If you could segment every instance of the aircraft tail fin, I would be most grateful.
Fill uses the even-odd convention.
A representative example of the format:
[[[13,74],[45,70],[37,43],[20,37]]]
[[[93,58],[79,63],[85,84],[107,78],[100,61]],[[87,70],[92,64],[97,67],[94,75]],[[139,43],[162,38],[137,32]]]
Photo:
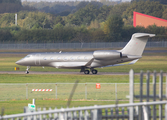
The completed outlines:
[[[133,34],[131,39],[123,49],[121,50],[122,54],[131,55],[141,56],[143,52],[149,37],[154,37],[155,35],[156,34],[141,33],[137,33]]]

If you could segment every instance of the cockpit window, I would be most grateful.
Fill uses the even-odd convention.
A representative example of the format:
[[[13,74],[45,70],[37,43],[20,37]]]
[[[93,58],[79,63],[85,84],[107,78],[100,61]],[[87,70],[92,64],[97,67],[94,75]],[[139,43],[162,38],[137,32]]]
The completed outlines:
[[[24,58],[30,58],[32,56],[28,55]]]

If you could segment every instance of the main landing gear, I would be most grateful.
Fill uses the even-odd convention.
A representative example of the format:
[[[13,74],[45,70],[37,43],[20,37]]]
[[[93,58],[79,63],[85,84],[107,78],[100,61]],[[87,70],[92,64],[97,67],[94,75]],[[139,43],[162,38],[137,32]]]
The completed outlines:
[[[94,69],[91,70],[92,74],[97,74],[98,71]],[[91,72],[88,70],[84,70],[85,75],[86,74],[89,74]]]
[[[28,66],[27,67],[26,72],[24,73],[29,74],[29,69],[32,67]]]
[[[97,74],[98,71],[94,69],[95,70],[90,71],[93,73],[91,74]]]

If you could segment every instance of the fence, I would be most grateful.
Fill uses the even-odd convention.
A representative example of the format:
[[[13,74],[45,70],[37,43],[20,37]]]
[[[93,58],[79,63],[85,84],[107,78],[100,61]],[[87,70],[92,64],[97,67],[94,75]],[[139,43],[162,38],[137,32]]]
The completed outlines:
[[[75,83],[28,83],[26,84],[0,84],[0,96],[1,94],[0,100],[10,100],[14,99],[18,100],[25,99],[34,99],[32,98],[39,99],[59,99],[64,100],[68,98],[70,94],[72,88],[74,84]],[[129,83],[100,83],[101,87],[100,89],[96,89],[96,83],[78,83],[75,93],[73,97],[74,100],[79,100],[83,99],[88,100],[117,100],[115,99],[122,100],[127,100],[128,102],[128,98],[126,98],[126,95],[129,95]],[[136,95],[140,93],[140,85],[139,83],[135,83],[134,85],[136,89],[134,89],[134,94]],[[33,91],[33,89],[52,89],[52,91]],[[146,93],[146,83],[144,83],[143,86],[144,93]],[[158,83],[156,87],[156,89],[158,93],[159,85]],[[166,88],[166,86],[167,85],[163,84],[163,88]],[[163,89],[163,93],[164,92],[167,90]],[[133,98],[136,100],[138,100],[138,98]],[[152,85],[153,85],[153,83],[149,83]]]
[[[137,86],[134,83],[134,73],[132,69],[129,74],[130,81],[129,88],[129,100],[130,104],[117,104],[113,105],[93,106],[88,107],[68,108],[63,109],[65,108],[51,110],[51,107],[49,110],[43,109],[43,111],[42,112],[40,108],[38,108],[38,112],[30,112],[21,114],[13,115],[0,116],[0,120],[3,119],[13,119],[18,118],[16,119],[33,120],[45,120],[50,119],[63,120],[67,120],[72,119],[70,120],[76,119],[83,120],[90,120],[88,119],[94,120],[98,120],[107,119],[105,120],[112,119],[122,119],[122,120],[126,119],[135,120],[133,119],[142,120],[148,120],[152,119],[155,120],[158,118],[161,120],[164,118],[167,120],[167,101],[162,101],[163,98],[167,98],[166,93],[164,96],[162,91],[166,90],[167,92],[167,86],[166,84],[163,88],[163,72],[160,73],[159,80],[159,100],[161,101],[155,101],[157,97],[156,94],[157,87],[156,80],[156,74],[154,71],[153,78],[153,89],[151,89],[150,88],[150,74],[151,73],[147,72],[146,79],[146,91],[143,88],[143,74],[141,71],[140,78],[140,82],[139,86],[135,87]],[[134,88],[140,88],[138,93],[140,93],[140,103],[134,103],[134,98],[137,97],[138,99],[138,95],[133,94],[135,93]],[[152,98],[152,95],[149,94],[151,90],[153,91],[153,98],[153,102],[149,102],[149,99]],[[115,90],[115,95],[117,100],[117,90]],[[159,106],[159,113],[157,113],[157,106]],[[144,90],[146,93],[146,96],[142,94]],[[147,102],[143,102],[143,98],[146,99]],[[40,91],[41,93],[41,90],[35,90],[36,92]],[[166,83],[167,83],[167,76],[166,78]],[[51,90],[52,92],[52,89],[47,90],[47,91]],[[79,87],[79,89],[83,89],[81,88]],[[57,84],[54,85],[57,86]],[[84,85],[87,86],[87,84]]]
[[[0,100],[7,100],[16,99],[20,100],[21,99],[34,99],[32,98],[39,99],[59,99],[63,100],[68,99],[69,96],[71,91],[74,84],[75,83],[27,83],[25,84],[0,84],[0,96],[1,94]],[[128,100],[126,97],[127,94],[128,96],[129,90],[128,92],[129,87],[128,83],[100,83],[101,87],[100,89],[96,89],[96,83],[78,83],[78,85],[75,91],[73,98],[75,100],[85,99],[86,100],[116,100],[114,99]],[[48,91],[46,91],[42,89],[51,89]],[[38,89],[39,90],[34,90],[34,89]]]
[[[39,43],[35,44],[31,43],[25,44],[27,43],[23,44],[0,44],[0,49],[8,49],[6,50],[11,49],[95,49],[102,48],[100,49],[107,48],[120,48],[124,47],[127,43],[128,42],[102,42],[98,43],[99,42],[95,43]],[[167,41],[159,41],[155,42],[148,42],[146,46],[147,47],[167,47]]]
[[[144,113],[144,119],[142,120],[149,120],[148,115],[149,117],[149,113],[147,107],[149,105],[165,105],[165,108],[163,113],[167,113],[167,101],[163,101],[159,102],[154,102],[138,103],[126,104],[112,105],[94,106],[86,107],[70,108],[62,109],[64,108],[52,110],[51,109],[49,110],[40,111],[40,109],[38,109],[38,112],[31,112],[19,114],[14,115],[10,115],[0,116],[0,120],[5,119],[13,119],[18,118],[16,119],[31,120],[46,120],[50,119],[57,120],[78,120],[98,120],[107,119],[105,120],[112,119],[120,119],[125,120],[123,119],[128,119],[132,120],[138,116],[138,112],[136,110],[136,115],[132,116],[134,117],[132,118],[129,117],[129,113],[124,113],[126,112],[124,108],[126,108],[128,112],[129,111],[127,107],[134,107],[139,108],[137,107],[143,106]],[[120,115],[119,110],[120,109],[122,109],[122,113]],[[165,120],[167,120],[167,114],[165,114]],[[104,111],[106,112],[103,112]]]
[[[96,106],[98,105],[87,107],[68,108],[55,109],[53,111],[50,107],[48,111],[44,107],[42,112],[41,109],[42,108],[38,108],[37,112],[31,112],[25,111],[26,113],[11,115],[0,116],[0,120],[7,119],[13,119],[17,118],[17,120],[22,120],[20,119],[27,120],[70,120],[98,120],[107,119],[105,120],[112,119],[110,120],[116,119],[120,119],[124,120],[125,119],[134,120],[134,119],[138,120],[138,117],[140,117],[140,114],[138,110],[139,107],[143,109],[144,116],[143,116],[142,120],[150,120],[151,116],[150,118],[151,109],[148,109],[148,105],[149,107],[152,105],[154,106],[159,105],[164,106],[163,112],[162,110],[161,112],[163,113],[165,120],[167,120],[167,101],[155,101],[157,102],[152,102],[136,103],[112,105],[108,105]],[[132,109],[133,111],[133,113],[129,112],[130,110],[128,109]],[[156,119],[159,117],[157,116],[155,119]],[[162,118],[159,119],[162,120]]]
[[[141,70],[140,77],[140,86],[135,86],[134,81],[134,71],[132,70],[131,69],[129,75],[130,79],[129,84],[130,87],[129,92],[130,96],[129,97],[129,101],[130,103],[134,103],[134,98],[136,98],[140,100],[140,102],[143,102],[144,100],[148,102],[149,102],[151,98],[153,102],[157,100],[157,97],[161,103],[163,99],[167,100],[167,74],[166,77],[166,84],[164,87],[163,80],[163,74],[162,70],[159,74],[159,87],[158,89],[157,82],[157,75],[156,71],[154,71],[152,79],[153,83],[151,88],[150,79],[150,72],[148,71],[146,75],[146,90],[143,89],[143,73]],[[163,116],[163,107],[160,103],[159,108],[159,116],[157,116],[157,110],[156,105],[153,105],[152,109],[153,111],[151,115],[151,107],[149,106],[146,108],[148,112],[147,119],[149,119],[153,118],[153,120],[156,120],[158,118],[161,120],[162,120]],[[144,114],[143,110],[140,105],[140,107],[138,109],[139,113],[138,120],[143,120],[144,116]],[[138,89],[140,90],[139,95],[134,94],[134,89]],[[134,110],[132,109],[130,109],[130,118],[133,118],[133,114]],[[159,88],[159,95],[156,94],[158,91]],[[146,93],[144,96],[143,93],[146,92]],[[154,95],[151,95],[151,91],[152,93]],[[164,113],[167,115],[167,112]],[[164,95],[162,94],[165,93]],[[166,117],[165,119],[167,119]]]

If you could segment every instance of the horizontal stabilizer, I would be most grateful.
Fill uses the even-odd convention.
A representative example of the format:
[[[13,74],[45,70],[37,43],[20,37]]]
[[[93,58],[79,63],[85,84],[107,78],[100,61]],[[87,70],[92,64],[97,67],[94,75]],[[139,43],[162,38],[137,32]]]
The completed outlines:
[[[133,59],[138,59],[143,57],[141,56],[131,55],[127,55],[127,57]]]
[[[135,34],[136,39],[137,38],[148,37],[149,38],[150,37],[154,37],[156,35],[154,34],[150,34],[144,33],[146,34],[142,33],[137,33],[139,34]]]

